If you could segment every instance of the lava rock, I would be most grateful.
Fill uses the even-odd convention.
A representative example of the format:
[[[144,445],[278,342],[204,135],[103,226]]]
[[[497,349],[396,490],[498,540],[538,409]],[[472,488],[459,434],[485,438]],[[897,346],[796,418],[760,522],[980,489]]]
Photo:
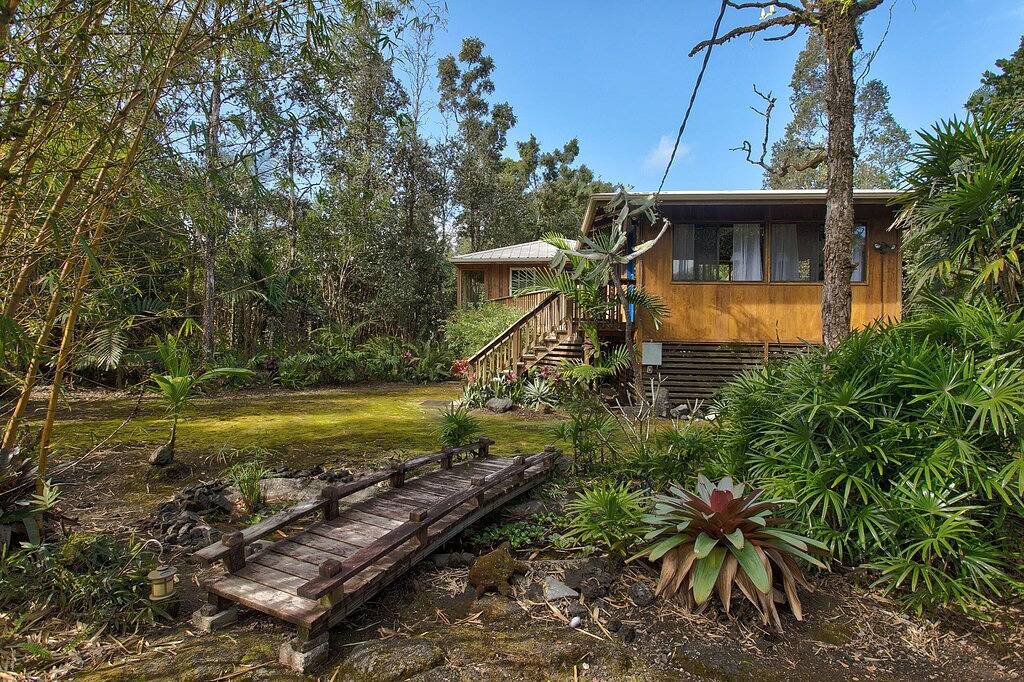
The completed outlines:
[[[438,646],[426,639],[394,639],[376,640],[357,645],[340,667],[341,679],[380,682],[393,682],[406,679],[441,665],[444,659],[444,654]]]
[[[505,398],[492,398],[486,401],[485,406],[487,409],[497,413],[502,413],[510,411],[515,406],[512,400]]]
[[[543,586],[545,597],[548,601],[552,601],[567,598],[575,598],[579,596],[578,592],[552,576],[546,576],[543,581]]]
[[[676,406],[669,411],[670,417],[674,419],[681,419],[689,417],[691,414],[691,409],[689,405],[685,403]]]
[[[647,606],[651,604],[655,601],[655,595],[645,582],[638,581],[629,588],[629,593],[630,597],[636,606],[641,607]]]

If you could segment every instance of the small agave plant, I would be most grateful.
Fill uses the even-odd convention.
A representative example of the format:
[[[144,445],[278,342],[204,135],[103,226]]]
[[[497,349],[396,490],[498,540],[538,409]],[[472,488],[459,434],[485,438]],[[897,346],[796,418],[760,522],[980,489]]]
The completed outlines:
[[[716,589],[727,614],[730,608],[733,583],[761,614],[765,625],[770,621],[781,631],[781,622],[775,604],[787,602],[798,621],[804,619],[796,587],[809,588],[795,559],[799,558],[824,569],[826,565],[810,553],[825,553],[826,545],[780,528],[781,519],[769,515],[782,501],[761,499],[763,491],[755,488],[745,495],[745,484],[734,484],[729,476],[715,484],[700,474],[697,485],[697,495],[673,485],[668,494],[656,496],[654,510],[643,518],[650,528],[645,538],[655,542],[634,558],[645,556],[652,561],[662,560],[661,572],[657,590],[659,596],[673,596],[682,591],[683,600],[691,607],[704,605]]]

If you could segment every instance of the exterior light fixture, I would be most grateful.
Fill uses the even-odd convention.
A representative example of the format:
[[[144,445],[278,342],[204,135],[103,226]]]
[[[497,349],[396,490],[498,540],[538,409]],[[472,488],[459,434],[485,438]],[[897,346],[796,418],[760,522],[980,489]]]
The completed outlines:
[[[166,602],[176,597],[175,584],[177,580],[177,568],[168,564],[161,564],[147,574],[147,578],[150,584],[150,591],[149,599],[154,602],[159,603]]]

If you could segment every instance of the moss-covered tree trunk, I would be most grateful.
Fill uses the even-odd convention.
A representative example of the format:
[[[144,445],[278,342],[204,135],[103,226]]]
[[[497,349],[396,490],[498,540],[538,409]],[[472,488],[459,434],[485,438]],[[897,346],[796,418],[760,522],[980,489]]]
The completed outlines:
[[[853,55],[856,45],[856,20],[846,2],[834,1],[826,4],[823,9],[820,29],[823,33],[826,56],[825,100],[828,117],[827,159],[828,169],[824,256],[824,280],[821,311],[823,340],[827,347],[835,347],[850,332],[851,318],[852,235],[854,224],[853,197],[853,173],[854,151],[853,123],[855,87],[853,72]]]

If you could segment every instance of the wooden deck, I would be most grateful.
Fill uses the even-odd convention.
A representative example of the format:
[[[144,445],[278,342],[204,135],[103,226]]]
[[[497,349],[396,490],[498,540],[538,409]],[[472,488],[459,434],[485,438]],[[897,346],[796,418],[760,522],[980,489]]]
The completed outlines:
[[[222,540],[196,553],[203,562],[223,561],[228,572],[205,583],[210,598],[206,613],[213,615],[233,603],[265,613],[297,626],[301,637],[308,639],[326,631],[422,559],[489,512],[541,482],[551,468],[558,453],[552,447],[534,456],[509,458],[488,456],[490,441],[483,439],[471,445],[417,458],[343,486],[326,489],[322,497],[303,502],[241,532],[226,535]],[[245,546],[273,532],[284,536],[269,546],[247,556]],[[473,458],[461,463],[453,463],[453,457],[461,453]],[[297,522],[314,513],[320,516],[297,528]],[[430,469],[413,478],[414,469]],[[376,485],[389,480],[386,489]]]

